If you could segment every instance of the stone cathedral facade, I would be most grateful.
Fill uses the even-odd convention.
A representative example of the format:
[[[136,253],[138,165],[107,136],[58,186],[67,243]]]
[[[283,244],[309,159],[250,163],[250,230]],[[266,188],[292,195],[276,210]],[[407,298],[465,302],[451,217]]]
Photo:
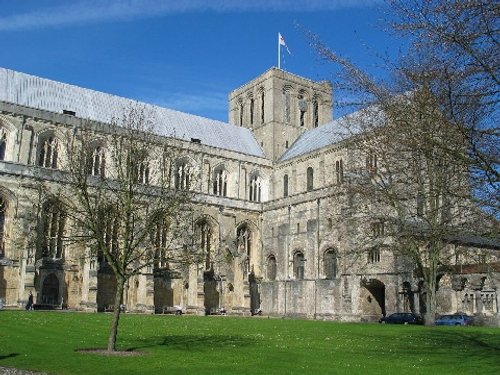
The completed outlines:
[[[129,312],[171,312],[179,305],[185,313],[210,314],[225,310],[228,314],[247,315],[260,311],[266,315],[360,321],[372,321],[392,312],[424,310],[421,285],[413,270],[386,249],[372,249],[354,262],[349,258],[350,232],[342,218],[343,174],[356,157],[349,149],[346,137],[339,135],[339,120],[332,120],[332,86],[327,82],[317,82],[273,68],[229,94],[229,124],[153,106],[158,136],[176,139],[183,153],[173,187],[181,182],[186,171],[196,175],[194,190],[198,197],[193,231],[200,252],[219,254],[220,261],[196,264],[181,272],[157,272],[149,268],[129,280],[123,300]],[[36,305],[47,308],[64,308],[89,311],[105,311],[113,305],[114,279],[105,266],[65,240],[69,224],[54,204],[47,204],[38,212],[32,208],[37,178],[45,178],[57,186],[56,172],[61,165],[63,136],[88,120],[101,124],[104,141],[106,125],[133,101],[5,69],[0,69],[0,297],[5,307],[22,307],[33,292]],[[441,275],[438,310],[443,313],[464,312],[498,319],[499,311],[497,289],[500,285],[498,257],[491,255],[488,266],[468,264],[452,275]],[[456,248],[465,246],[495,254],[499,244],[470,241],[452,244]],[[50,251],[43,253],[28,239],[34,227],[40,228]],[[237,244],[236,256],[227,258],[222,255],[231,244]],[[96,155],[105,155],[105,141],[96,146]]]

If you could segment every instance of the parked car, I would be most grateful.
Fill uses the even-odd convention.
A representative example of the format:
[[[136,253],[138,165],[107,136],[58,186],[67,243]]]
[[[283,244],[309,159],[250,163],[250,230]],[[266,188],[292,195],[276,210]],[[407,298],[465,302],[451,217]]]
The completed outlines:
[[[439,317],[435,320],[435,324],[439,326],[465,326],[472,325],[473,323],[473,318],[474,317],[463,314],[455,314],[451,315],[443,315]]]
[[[381,318],[379,321],[380,323],[395,324],[419,324],[419,325],[423,324],[423,320],[419,315],[412,313],[394,313],[386,317]]]

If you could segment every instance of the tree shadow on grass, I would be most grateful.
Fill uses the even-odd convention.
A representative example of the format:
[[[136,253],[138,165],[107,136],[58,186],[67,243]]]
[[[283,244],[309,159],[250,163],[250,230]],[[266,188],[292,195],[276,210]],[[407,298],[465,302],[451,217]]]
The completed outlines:
[[[9,358],[15,357],[21,355],[18,353],[9,353],[11,354],[4,355],[0,355],[0,360],[6,359]]]
[[[209,335],[205,336],[191,335],[170,335],[166,336],[162,336],[152,337],[141,341],[139,345],[132,347],[126,350],[135,350],[153,347],[164,346],[172,349],[184,351],[200,351],[211,350],[215,347],[225,348],[244,347],[250,346],[258,344],[258,340],[252,337],[248,337],[228,335]]]
[[[466,348],[469,350],[489,350],[500,355],[500,335],[496,334],[490,334],[468,331],[468,327],[451,327],[451,329],[443,330],[438,329],[427,332],[421,334],[426,334],[436,341],[440,342],[440,346],[451,348],[455,347],[460,348]]]
[[[386,344],[385,349],[389,348],[395,352],[400,351],[406,355],[411,356],[424,356],[434,354],[438,351],[443,350],[447,352],[462,353],[467,353],[467,359],[499,358],[500,362],[500,335],[495,332],[491,334],[484,332],[475,331],[466,327],[441,327],[423,328],[419,330],[405,331],[406,326],[401,326],[402,333],[399,339]],[[380,347],[376,347],[371,350],[380,350]]]

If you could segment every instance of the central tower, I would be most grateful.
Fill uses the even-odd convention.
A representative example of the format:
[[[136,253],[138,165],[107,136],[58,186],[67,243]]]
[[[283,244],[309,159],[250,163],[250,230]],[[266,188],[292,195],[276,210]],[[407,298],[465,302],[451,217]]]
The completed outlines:
[[[277,68],[271,68],[263,74],[237,89],[229,93],[229,123],[248,128],[252,130],[268,158],[276,161],[298,137],[307,130],[332,121],[332,85],[326,81],[317,82],[289,73]]]

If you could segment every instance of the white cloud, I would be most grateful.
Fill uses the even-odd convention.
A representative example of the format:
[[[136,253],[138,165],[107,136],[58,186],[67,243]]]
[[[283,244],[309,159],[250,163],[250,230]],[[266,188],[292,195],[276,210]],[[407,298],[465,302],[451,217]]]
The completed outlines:
[[[198,11],[219,12],[235,12],[256,11],[267,12],[284,11],[299,12],[322,11],[330,11],[342,8],[348,8],[368,6],[380,3],[381,0],[168,0],[164,1],[156,0],[76,0],[72,2],[61,2],[65,5],[42,8],[31,12],[0,17],[0,31],[11,31],[37,29],[51,27],[65,27],[84,24],[131,20],[139,18],[160,17],[166,15]]]

